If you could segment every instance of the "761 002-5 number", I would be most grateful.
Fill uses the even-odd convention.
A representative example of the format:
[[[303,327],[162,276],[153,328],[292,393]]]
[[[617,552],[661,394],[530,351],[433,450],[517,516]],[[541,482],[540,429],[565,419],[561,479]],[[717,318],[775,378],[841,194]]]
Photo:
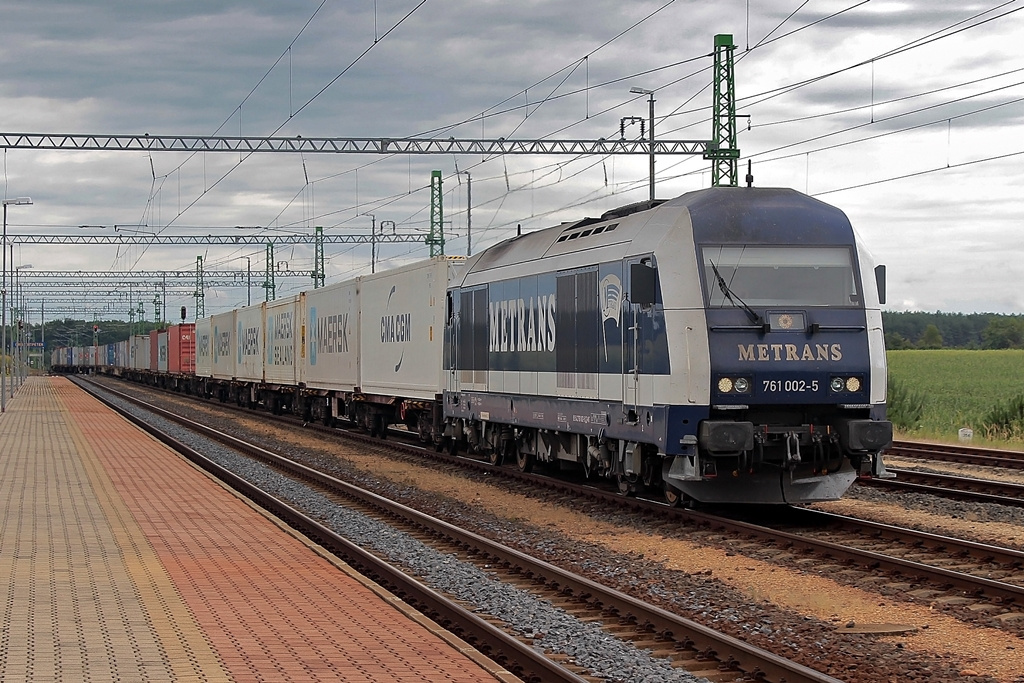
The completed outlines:
[[[762,391],[768,393],[784,392],[789,393],[816,392],[819,390],[819,380],[762,380]]]

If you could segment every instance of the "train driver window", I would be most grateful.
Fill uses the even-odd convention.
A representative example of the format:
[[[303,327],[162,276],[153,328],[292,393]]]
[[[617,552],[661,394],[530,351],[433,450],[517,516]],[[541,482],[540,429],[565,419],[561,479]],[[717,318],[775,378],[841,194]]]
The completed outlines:
[[[645,259],[638,263],[630,264],[630,302],[645,307],[653,306],[656,302],[656,270],[651,264],[650,259]]]

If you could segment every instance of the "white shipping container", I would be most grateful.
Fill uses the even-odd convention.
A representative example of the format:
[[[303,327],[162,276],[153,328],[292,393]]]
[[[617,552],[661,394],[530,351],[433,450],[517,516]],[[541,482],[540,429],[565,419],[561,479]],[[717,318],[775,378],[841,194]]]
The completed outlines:
[[[265,353],[265,303],[259,304],[243,308],[236,311],[235,342],[235,364],[234,377],[240,380],[251,382],[264,382],[263,370]]]
[[[353,391],[359,384],[359,297],[358,280],[352,280],[305,292],[302,304],[304,332],[300,334],[299,352],[302,378],[308,388],[341,391]]]
[[[363,392],[433,401],[442,391],[442,364],[446,292],[450,274],[462,260],[436,257],[412,265],[362,278],[360,284],[361,315],[360,332],[361,367],[360,385]]]
[[[117,342],[117,348],[115,358],[115,365],[119,368],[126,368],[130,367],[130,343],[128,339]]]
[[[265,303],[265,356],[264,373],[265,381],[269,383],[293,385],[297,383],[299,378],[298,369],[300,365],[300,349],[301,315],[300,296],[297,295]]]
[[[236,334],[235,327],[235,311],[215,315],[211,317],[213,350],[212,359],[212,378],[231,380],[235,377],[236,352],[235,343]]]
[[[157,346],[158,350],[157,369],[160,373],[168,373],[168,332],[166,330],[158,332],[158,342]]]
[[[132,362],[131,367],[136,370],[150,370],[151,345],[148,335],[133,335],[131,339],[132,347]]]
[[[196,321],[196,339],[195,343],[196,363],[195,371],[197,376],[202,377],[211,377],[213,366],[213,355],[212,318],[203,318]]]

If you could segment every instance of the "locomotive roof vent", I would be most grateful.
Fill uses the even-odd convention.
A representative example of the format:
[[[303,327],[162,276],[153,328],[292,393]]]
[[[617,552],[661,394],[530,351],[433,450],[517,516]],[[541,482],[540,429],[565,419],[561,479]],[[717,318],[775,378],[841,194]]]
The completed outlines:
[[[601,220],[609,220],[617,218],[622,218],[631,214],[655,208],[667,200],[656,200],[645,200],[613,209],[606,212],[601,216]]]
[[[575,226],[564,232],[556,241],[561,242],[585,238],[591,236],[613,231],[618,227],[618,223],[613,223],[609,224],[580,230]]]

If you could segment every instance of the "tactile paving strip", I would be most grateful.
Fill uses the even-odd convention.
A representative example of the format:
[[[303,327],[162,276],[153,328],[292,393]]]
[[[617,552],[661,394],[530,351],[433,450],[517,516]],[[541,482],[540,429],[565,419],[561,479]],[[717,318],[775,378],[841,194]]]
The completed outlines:
[[[59,407],[58,394],[72,385],[33,378],[21,389],[0,421],[0,503],[3,507],[0,531],[0,584],[6,588],[0,661],[0,680],[76,681],[227,680],[227,675],[149,544],[74,425],[75,419]]]
[[[0,680],[53,680],[494,681],[494,677],[434,633],[408,617],[151,438],[134,428],[63,378],[33,378],[0,419],[0,584],[6,588]]]

